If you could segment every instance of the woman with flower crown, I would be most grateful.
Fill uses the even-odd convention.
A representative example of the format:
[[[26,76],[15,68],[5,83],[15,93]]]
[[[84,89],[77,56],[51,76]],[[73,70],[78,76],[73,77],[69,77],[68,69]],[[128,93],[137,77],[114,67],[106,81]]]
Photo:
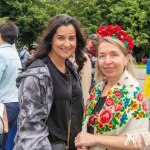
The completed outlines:
[[[97,46],[97,52],[98,60],[97,58],[96,78],[98,83],[92,90],[86,105],[85,104],[83,119],[83,131],[78,134],[75,139],[75,144],[78,150],[123,150],[128,149],[133,150],[143,150],[150,145],[150,135],[148,127],[148,118],[147,107],[142,94],[141,89],[139,84],[135,78],[133,58],[130,52],[133,48],[134,44],[132,39],[120,26],[116,25],[114,26],[98,27],[97,33],[99,36],[99,42]]]

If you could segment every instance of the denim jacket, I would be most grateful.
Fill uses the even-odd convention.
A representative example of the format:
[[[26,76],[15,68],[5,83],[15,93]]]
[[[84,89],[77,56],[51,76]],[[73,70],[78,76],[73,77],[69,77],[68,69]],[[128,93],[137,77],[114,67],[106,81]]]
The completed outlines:
[[[18,55],[17,50],[10,45],[10,44],[7,43],[0,46],[0,102],[9,103],[14,102],[18,102],[18,98],[17,96],[18,92],[18,88],[16,86],[16,79],[20,71],[18,70],[22,68],[21,65],[20,59]]]

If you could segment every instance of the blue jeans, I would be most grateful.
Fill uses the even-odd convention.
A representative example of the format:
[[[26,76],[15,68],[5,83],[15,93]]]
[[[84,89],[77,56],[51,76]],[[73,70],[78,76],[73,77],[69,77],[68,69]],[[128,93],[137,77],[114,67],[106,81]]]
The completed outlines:
[[[14,127],[9,131],[9,134],[6,145],[6,150],[13,150],[14,144],[14,139],[16,134],[17,128],[17,122]]]
[[[12,128],[16,125],[19,112],[19,103],[17,102],[14,102],[10,103],[5,103],[8,117],[9,131],[11,131]],[[0,137],[0,150],[9,150],[5,148],[7,147],[6,146],[8,138],[12,135],[9,134],[12,132],[9,132],[4,134]]]

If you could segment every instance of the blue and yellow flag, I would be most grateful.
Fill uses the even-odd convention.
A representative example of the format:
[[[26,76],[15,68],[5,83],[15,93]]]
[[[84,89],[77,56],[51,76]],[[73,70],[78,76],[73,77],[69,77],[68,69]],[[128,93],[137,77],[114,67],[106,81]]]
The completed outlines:
[[[150,58],[149,58],[147,63],[146,70],[146,80],[144,86],[144,96],[150,98]]]

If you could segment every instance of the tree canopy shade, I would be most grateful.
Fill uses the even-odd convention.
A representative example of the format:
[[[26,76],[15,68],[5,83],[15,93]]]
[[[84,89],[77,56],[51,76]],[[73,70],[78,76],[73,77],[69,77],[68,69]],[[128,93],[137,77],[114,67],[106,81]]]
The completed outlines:
[[[93,1],[87,0],[12,0],[0,0],[0,18],[7,17],[12,20],[18,25],[20,30],[19,38],[19,42],[29,44],[37,40],[38,37],[43,29],[48,23],[52,17],[58,14],[63,13],[69,14],[69,15],[78,17],[82,24],[82,27],[88,35],[90,33],[95,33],[97,28],[100,25],[113,24],[119,24],[124,29],[135,39],[135,43],[138,43],[142,45],[146,44],[150,42],[150,1],[146,0],[91,0]]]
[[[21,43],[28,44],[28,45],[37,39],[37,38],[47,23],[47,22],[49,19],[47,13],[48,13],[46,9],[45,10],[46,4],[44,1],[40,0],[19,0],[21,1],[15,0],[14,1],[8,0],[1,0],[0,5],[0,17],[6,17],[8,16],[10,21],[11,20],[13,21],[18,25],[19,29],[19,40]]]

